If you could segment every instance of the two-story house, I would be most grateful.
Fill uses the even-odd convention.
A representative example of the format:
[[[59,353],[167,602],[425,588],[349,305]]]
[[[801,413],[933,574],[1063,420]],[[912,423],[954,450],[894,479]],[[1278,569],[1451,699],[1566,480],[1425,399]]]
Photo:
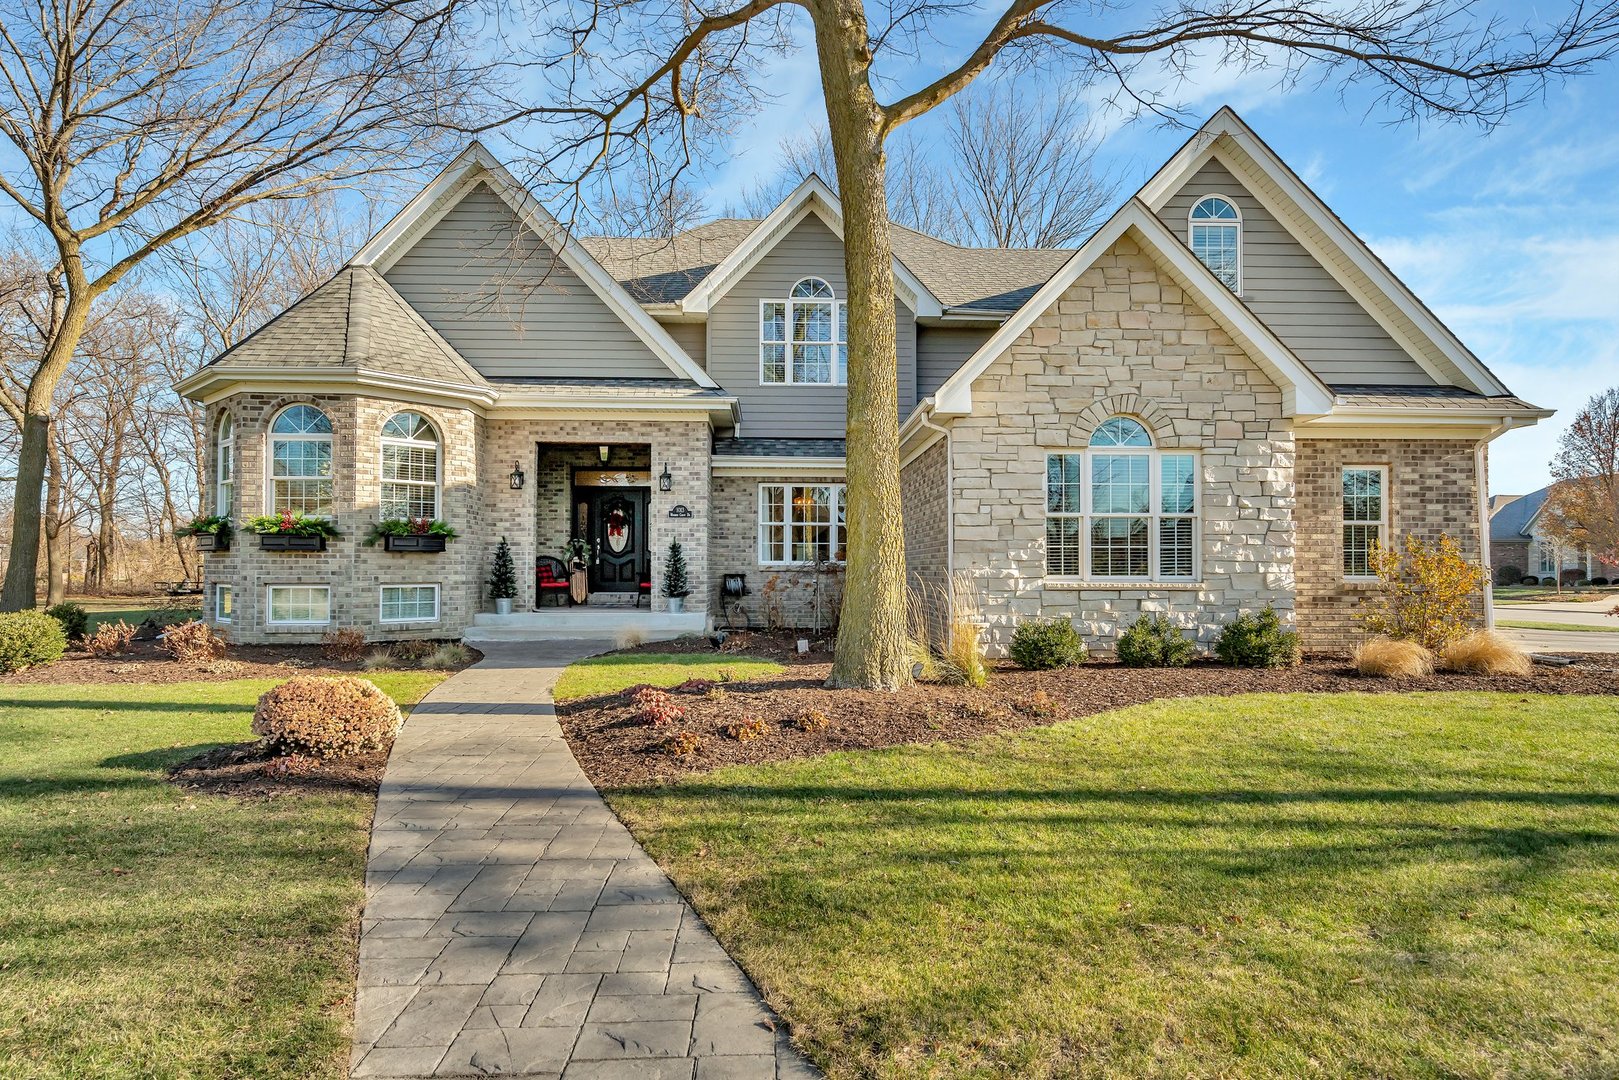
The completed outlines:
[[[378,638],[457,635],[473,625],[556,630],[574,612],[540,609],[532,567],[580,536],[597,552],[590,589],[634,598],[648,586],[661,629],[696,628],[715,613],[724,576],[744,575],[753,623],[827,624],[836,608],[845,533],[844,261],[838,198],[811,178],[763,220],[718,220],[669,238],[573,238],[480,146],[461,155],[330,280],[180,385],[208,413],[210,507],[237,519],[288,510],[331,517],[345,535],[317,554],[264,551],[247,536],[205,562],[210,616],[239,641],[312,638],[334,626],[355,626]],[[1078,250],[968,249],[893,227],[907,570],[933,596],[954,578],[972,590],[997,648],[1020,618],[1067,616],[1101,646],[1142,610],[1165,610],[1207,642],[1235,614],[1274,604],[1316,650],[1348,646],[1373,544],[1449,533],[1472,560],[1488,561],[1483,477],[1487,443],[1502,432],[1549,415],[1511,394],[1234,113],[1222,109]],[[370,522],[396,516],[443,518],[461,533],[441,554],[396,553],[360,544]],[[521,570],[516,616],[491,617],[484,583],[498,538],[508,538]],[[687,616],[669,616],[659,586],[670,540],[683,542],[691,588]]]

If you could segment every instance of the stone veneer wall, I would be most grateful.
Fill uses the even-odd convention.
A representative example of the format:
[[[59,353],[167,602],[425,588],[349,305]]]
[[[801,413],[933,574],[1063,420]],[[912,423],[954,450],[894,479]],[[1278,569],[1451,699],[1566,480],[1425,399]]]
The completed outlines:
[[[942,642],[948,615],[949,566],[948,553],[948,440],[940,439],[903,467],[901,473],[901,495],[904,519],[904,536],[907,583],[914,612],[924,618],[932,641]]]
[[[1296,480],[1298,503],[1298,625],[1307,650],[1345,652],[1365,637],[1353,615],[1374,585],[1344,582],[1342,568],[1342,470],[1345,466],[1380,465],[1389,466],[1391,542],[1402,547],[1407,534],[1431,542],[1446,534],[1456,540],[1464,557],[1477,564],[1482,558],[1480,494],[1473,441],[1450,439],[1301,439],[1297,446]],[[1484,597],[1481,592],[1473,609],[1475,623],[1483,625]]]
[[[1234,615],[1273,603],[1285,619],[1292,617],[1294,545],[1291,423],[1282,416],[1282,393],[1217,324],[1126,236],[1090,269],[976,381],[973,413],[951,422],[956,570],[977,581],[989,650],[1003,654],[1017,621],[1037,617],[1068,616],[1093,646],[1108,650],[1118,633],[1143,612],[1165,611],[1206,645]],[[1084,448],[1094,427],[1112,414],[1132,414],[1147,424],[1159,447],[1197,449],[1202,456],[1201,583],[1194,585],[1097,586],[1045,581],[1044,486],[1047,451]]]
[[[765,628],[770,612],[776,612],[782,626],[809,629],[817,625],[816,574],[812,569],[761,565],[758,556],[758,488],[761,483],[791,483],[842,482],[842,476],[829,475],[822,477],[764,477],[714,476],[710,498],[713,520],[710,560],[714,569],[714,589],[724,573],[745,573],[751,594],[740,601],[754,628]],[[819,624],[824,631],[833,627],[841,604],[843,576],[841,572],[820,574]],[[720,615],[715,592],[710,591],[711,602],[717,621]]]
[[[484,538],[479,549],[478,582],[487,576],[496,541],[504,535],[509,541],[518,571],[519,594],[512,605],[517,612],[534,608],[534,555],[555,553],[560,541],[537,551],[538,508],[545,485],[536,481],[515,492],[506,479],[515,460],[529,473],[535,472],[537,444],[553,452],[558,445],[579,444],[592,454],[610,429],[612,446],[647,446],[651,470],[656,476],[666,464],[672,476],[672,491],[662,493],[653,482],[650,495],[649,526],[653,581],[652,610],[667,611],[667,598],[662,595],[663,567],[671,539],[680,539],[686,556],[690,591],[686,611],[707,611],[714,590],[709,578],[710,511],[708,495],[711,449],[709,426],[702,414],[688,420],[631,420],[605,416],[578,420],[522,420],[490,419],[483,424],[479,455],[492,464],[483,492]],[[670,518],[667,513],[676,505],[684,505],[692,512],[690,518]]]
[[[378,640],[458,637],[478,608],[478,586],[473,571],[478,561],[477,536],[481,516],[475,415],[467,410],[392,402],[366,397],[326,395],[280,395],[243,393],[208,406],[206,420],[211,439],[223,411],[230,410],[235,425],[236,487],[232,519],[238,526],[229,552],[204,556],[205,613],[213,622],[216,585],[232,588],[233,612],[230,624],[219,624],[232,640],[243,643],[316,641],[330,628],[357,627]],[[257,537],[240,529],[241,521],[267,513],[266,432],[271,419],[287,405],[309,403],[325,411],[332,424],[335,521],[343,536],[330,541],[326,552],[305,554],[263,552]],[[361,543],[378,514],[381,463],[380,430],[389,417],[405,408],[418,411],[435,423],[441,439],[440,516],[461,533],[442,554],[395,554]],[[331,622],[324,628],[266,626],[268,585],[326,585],[332,589]],[[440,616],[436,622],[380,623],[380,587],[385,584],[439,584]],[[210,507],[217,465],[211,442],[207,461]]]

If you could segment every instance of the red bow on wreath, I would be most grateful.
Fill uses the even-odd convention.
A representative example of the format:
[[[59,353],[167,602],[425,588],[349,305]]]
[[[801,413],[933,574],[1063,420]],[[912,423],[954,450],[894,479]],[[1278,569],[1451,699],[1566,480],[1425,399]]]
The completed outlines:
[[[626,518],[622,510],[614,509],[608,513],[608,535],[613,538],[621,537],[624,533],[626,526]]]

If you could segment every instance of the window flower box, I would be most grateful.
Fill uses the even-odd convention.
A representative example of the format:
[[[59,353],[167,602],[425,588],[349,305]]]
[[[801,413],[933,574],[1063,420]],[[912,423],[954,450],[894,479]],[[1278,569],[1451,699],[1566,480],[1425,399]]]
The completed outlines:
[[[403,553],[440,553],[445,552],[448,538],[439,534],[422,534],[420,535],[386,535],[382,538],[385,551]]]
[[[228,533],[199,533],[194,536],[197,551],[201,553],[216,553],[228,551],[230,546],[230,537]]]
[[[324,535],[268,534],[260,534],[260,543],[262,550],[284,552],[318,552],[326,550],[328,538]]]

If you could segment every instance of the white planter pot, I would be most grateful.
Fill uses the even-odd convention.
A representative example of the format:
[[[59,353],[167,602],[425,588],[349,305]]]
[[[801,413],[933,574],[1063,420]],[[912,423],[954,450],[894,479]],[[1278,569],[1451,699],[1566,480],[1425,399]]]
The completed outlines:
[[[684,613],[684,597],[667,597],[668,607],[669,613]]]
[[[494,602],[496,614],[501,615],[510,615],[512,612],[513,598],[496,598]]]

